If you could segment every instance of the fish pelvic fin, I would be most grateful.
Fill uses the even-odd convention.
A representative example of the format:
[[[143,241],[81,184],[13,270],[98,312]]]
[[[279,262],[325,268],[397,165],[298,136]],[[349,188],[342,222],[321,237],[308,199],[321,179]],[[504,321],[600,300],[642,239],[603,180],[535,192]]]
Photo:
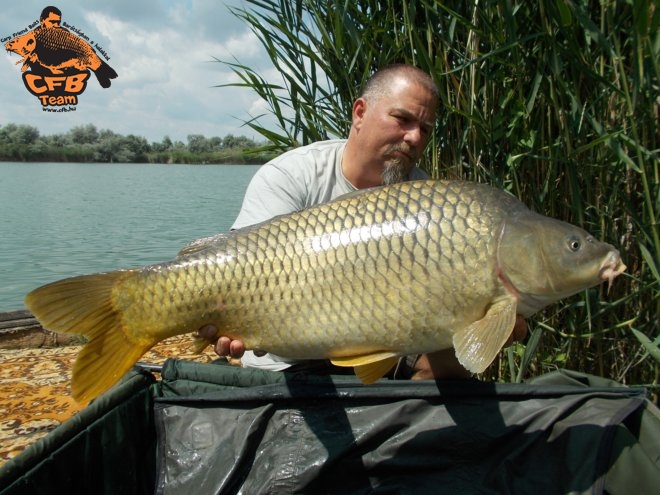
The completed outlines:
[[[331,359],[332,364],[342,367],[354,367],[355,374],[360,379],[363,384],[370,384],[375,382],[382,377],[398,363],[399,356],[391,352],[379,352],[366,355],[337,358]]]
[[[469,371],[475,373],[481,373],[490,365],[511,335],[515,324],[517,304],[513,298],[507,298],[499,301],[490,306],[483,318],[454,334],[453,339],[453,344],[459,363]]]
[[[120,271],[73,277],[48,284],[31,291],[25,298],[25,304],[45,328],[56,332],[82,335],[87,338],[88,342],[79,353],[73,368],[72,385],[72,396],[78,403],[85,404],[107,390],[123,376],[145,352],[157,342],[132,338],[122,319],[122,311],[114,307],[112,296],[113,289],[136,272],[131,270]]]

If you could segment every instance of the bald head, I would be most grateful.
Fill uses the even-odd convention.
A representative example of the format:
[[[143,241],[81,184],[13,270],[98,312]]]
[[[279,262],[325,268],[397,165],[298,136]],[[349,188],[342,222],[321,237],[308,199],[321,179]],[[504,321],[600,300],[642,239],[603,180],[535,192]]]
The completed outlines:
[[[439,91],[429,74],[416,67],[403,64],[395,64],[383,68],[374,73],[367,81],[360,96],[366,100],[376,100],[389,94],[393,85],[402,79],[422,86],[433,95],[436,101],[439,99]]]

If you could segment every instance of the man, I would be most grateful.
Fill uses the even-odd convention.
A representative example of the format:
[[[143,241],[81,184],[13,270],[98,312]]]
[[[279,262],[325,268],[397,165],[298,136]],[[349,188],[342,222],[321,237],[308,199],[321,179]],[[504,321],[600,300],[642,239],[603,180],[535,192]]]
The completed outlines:
[[[43,28],[61,28],[61,11],[57,8],[53,6],[48,6],[42,10],[40,17],[40,26]]]
[[[361,95],[354,103],[352,109],[352,123],[348,139],[325,141],[291,150],[261,167],[248,186],[241,210],[232,228],[241,228],[334,199],[355,190],[428,177],[423,171],[415,166],[428,142],[434,126],[438,101],[438,89],[429,75],[417,68],[406,65],[393,65],[376,72],[368,81]],[[452,348],[444,351],[401,359],[394,376],[415,379],[469,376],[468,372],[459,365]],[[275,370],[294,369],[318,370],[314,364],[297,362],[258,352],[246,352],[242,341],[221,337],[215,343],[215,351],[222,356],[241,357],[243,366]],[[199,330],[200,335],[211,338],[215,337],[215,328],[210,326]],[[525,322],[519,319],[514,333],[525,332]]]

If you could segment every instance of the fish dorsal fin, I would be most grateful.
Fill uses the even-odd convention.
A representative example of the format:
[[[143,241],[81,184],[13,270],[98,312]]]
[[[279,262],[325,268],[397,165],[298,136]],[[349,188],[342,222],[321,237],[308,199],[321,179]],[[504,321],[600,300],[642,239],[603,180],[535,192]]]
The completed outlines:
[[[505,298],[490,306],[483,318],[454,334],[453,343],[457,358],[461,365],[473,373],[481,373],[490,365],[511,335],[516,321],[516,301],[512,298]]]
[[[369,384],[373,383],[379,379],[395,366],[398,360],[398,356],[392,352],[386,351],[364,355],[336,358],[331,359],[332,364],[342,367],[354,367],[355,375],[365,384]]]
[[[225,233],[221,233],[216,235],[200,238],[192,241],[186,245],[181,249],[177,255],[177,257],[181,257],[185,256],[202,251],[208,248],[209,246],[224,242],[229,234]]]

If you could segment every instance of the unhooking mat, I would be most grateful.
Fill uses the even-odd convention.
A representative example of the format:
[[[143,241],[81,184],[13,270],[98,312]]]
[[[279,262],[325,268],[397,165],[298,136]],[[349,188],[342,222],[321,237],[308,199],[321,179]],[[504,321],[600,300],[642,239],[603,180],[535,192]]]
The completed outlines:
[[[365,387],[351,377],[324,377],[241,369],[231,366],[168,360],[158,381],[149,373],[134,371],[118,386],[0,469],[0,494],[92,493],[233,494],[385,494],[456,493],[565,494],[572,493],[655,494],[660,486],[660,416],[657,408],[646,399],[644,389],[628,388],[592,377],[563,372],[547,375],[526,384],[491,384],[474,380],[413,382],[384,380]]]

